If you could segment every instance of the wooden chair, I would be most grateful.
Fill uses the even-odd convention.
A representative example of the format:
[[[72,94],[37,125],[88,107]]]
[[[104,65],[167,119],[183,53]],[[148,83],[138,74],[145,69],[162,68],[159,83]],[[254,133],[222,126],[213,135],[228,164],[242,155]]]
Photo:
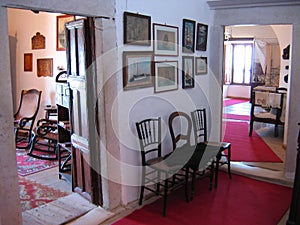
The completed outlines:
[[[14,122],[15,140],[17,148],[28,148],[30,145],[32,141],[33,135],[34,137],[33,130],[35,120],[39,110],[41,95],[42,91],[40,91],[35,89],[31,89],[29,90],[22,90],[21,95],[19,106],[16,113],[14,115]]]
[[[28,155],[36,158],[50,160],[57,160],[57,145],[58,141],[57,126],[57,120],[41,119],[37,122],[37,127],[34,133],[31,146]]]
[[[213,148],[219,148],[219,152],[217,156],[216,163],[215,183],[215,187],[217,187],[218,183],[218,175],[219,167],[225,164],[227,165],[229,177],[230,179],[232,178],[231,171],[231,143],[225,142],[212,142],[208,141],[207,120],[206,113],[206,109],[204,108],[200,108],[202,109],[197,109],[191,112],[191,118],[192,116],[195,143],[204,143],[208,146],[212,147]]]
[[[185,151],[185,155],[189,154],[190,155],[184,163],[183,168],[185,176],[185,194],[187,202],[193,199],[194,192],[195,186],[194,188],[195,180],[197,175],[200,177],[205,177],[210,176],[210,181],[209,188],[211,191],[213,182],[214,168],[214,161],[210,164],[205,164],[204,167],[199,168],[201,158],[205,151],[206,145],[195,145],[191,147],[191,143],[190,141],[191,137],[192,123],[191,119],[189,115],[180,111],[176,111],[170,114],[168,124],[171,137],[173,145],[173,151],[179,150],[181,151]],[[191,176],[191,197],[189,197],[188,188],[188,181]],[[187,152],[190,151],[190,153]],[[182,164],[182,158],[181,161]]]
[[[175,165],[171,166],[166,163],[165,159],[162,155],[161,144],[161,118],[160,117],[147,119],[136,123],[136,127],[138,135],[141,152],[142,166],[142,181],[141,188],[140,192],[139,205],[142,205],[144,194],[144,190],[146,189],[154,193],[163,197],[163,216],[166,216],[167,198],[169,191],[175,188],[173,176],[179,169],[180,171],[180,166]]]
[[[252,93],[252,97],[250,117],[250,121],[249,136],[252,136],[254,122],[259,122],[263,123],[274,124],[274,136],[277,137],[278,135],[278,126],[280,125],[284,126],[285,122],[285,118],[286,94],[287,88],[276,88],[275,92],[266,90],[267,91],[261,90],[254,90]]]

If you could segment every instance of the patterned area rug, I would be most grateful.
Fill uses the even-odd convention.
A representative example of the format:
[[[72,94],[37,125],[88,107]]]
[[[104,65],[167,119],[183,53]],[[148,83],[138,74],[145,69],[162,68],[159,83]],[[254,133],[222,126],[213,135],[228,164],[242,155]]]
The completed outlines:
[[[31,174],[54,167],[58,165],[58,161],[43,160],[32,157],[27,155],[27,151],[24,149],[16,149],[16,153],[18,170],[18,174],[21,176],[25,176]]]
[[[69,194],[58,190],[51,188],[35,182],[33,182],[23,177],[19,176],[20,196],[22,211],[25,211],[53,201],[61,197],[67,196]]]

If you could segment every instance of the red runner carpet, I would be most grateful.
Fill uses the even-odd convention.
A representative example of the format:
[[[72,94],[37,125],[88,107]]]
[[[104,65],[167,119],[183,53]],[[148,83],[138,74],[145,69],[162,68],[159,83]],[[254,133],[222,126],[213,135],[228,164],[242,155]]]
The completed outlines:
[[[167,205],[167,215],[165,219],[162,215],[162,208],[163,202],[161,198],[155,202],[140,209],[135,211],[126,217],[113,224],[118,225],[132,225],[153,224],[176,225],[193,225],[197,224],[214,225],[276,225],[287,210],[289,208],[292,194],[292,189],[290,188],[260,181],[238,175],[234,175],[232,179],[228,179],[228,174],[224,172],[219,172],[219,183],[218,188],[209,191],[208,186],[208,180],[206,179],[196,181],[195,195],[193,201],[186,203],[184,197],[184,190],[180,189],[169,195]]]
[[[236,104],[243,103],[248,101],[250,100],[244,99],[236,99],[232,98],[234,99],[228,99],[223,101],[223,107],[228,106],[230,106]]]
[[[27,151],[26,153],[25,149],[16,149],[16,154],[18,171],[18,175],[23,176],[25,176],[31,174],[54,167],[58,165],[58,161],[43,160],[32,157],[27,155]]]
[[[225,126],[222,131],[225,131],[224,139],[223,140],[232,144],[232,153],[231,160],[234,161],[262,162],[283,162],[272,150],[254,130],[252,136],[253,137],[249,137],[248,132],[249,126],[247,122],[235,122],[227,121],[222,125]]]
[[[68,194],[43,185],[29,180],[19,176],[20,196],[22,211],[25,211],[45,204],[55,200],[61,197],[68,195]]]
[[[249,121],[250,120],[250,116],[248,115],[241,115],[233,114],[223,113],[223,118],[230,119],[238,120],[242,120]]]

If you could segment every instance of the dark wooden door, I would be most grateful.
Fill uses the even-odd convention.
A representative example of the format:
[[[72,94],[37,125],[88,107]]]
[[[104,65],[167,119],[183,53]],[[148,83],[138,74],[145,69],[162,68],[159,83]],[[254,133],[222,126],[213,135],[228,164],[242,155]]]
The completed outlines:
[[[81,194],[93,203],[102,206],[101,176],[98,170],[99,166],[99,160],[95,140],[96,132],[92,132],[95,127],[93,104],[92,104],[95,94],[94,86],[95,72],[93,62],[95,62],[94,45],[94,22],[92,18],[88,18],[71,22],[66,25],[66,39],[67,47],[66,47],[68,66],[68,80],[71,90],[71,105],[70,109],[71,123],[72,162],[72,186],[74,191]]]

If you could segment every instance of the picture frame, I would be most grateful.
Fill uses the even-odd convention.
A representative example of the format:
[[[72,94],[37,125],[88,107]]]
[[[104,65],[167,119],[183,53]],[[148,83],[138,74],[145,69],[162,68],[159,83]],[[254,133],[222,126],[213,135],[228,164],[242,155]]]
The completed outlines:
[[[192,53],[194,52],[195,42],[195,26],[196,22],[188,19],[183,19],[183,23],[182,46],[182,51],[185,53]]]
[[[52,77],[53,75],[53,58],[40,58],[42,59],[37,59],[37,76],[40,77],[48,77],[46,76]]]
[[[174,26],[167,25],[154,23],[153,26],[153,45],[154,53],[155,55],[164,56],[178,56],[178,27]]]
[[[137,14],[128,12],[124,12],[124,44],[139,45],[150,46],[151,44],[151,17],[146,15]]]
[[[192,56],[183,56],[182,59],[182,88],[184,89],[189,88],[193,88],[194,86],[194,57]]]
[[[207,57],[196,57],[195,60],[196,61],[195,66],[195,73],[196,75],[207,74]]]
[[[125,90],[129,90],[138,88],[142,88],[149,87],[153,86],[153,52],[151,51],[124,51],[123,54],[123,89]]]
[[[155,61],[154,64],[155,81],[154,90],[155,93],[163,92],[167,91],[176,90],[178,89],[178,61]]]
[[[75,19],[76,18],[72,15],[60,15],[56,17],[56,50],[59,51],[65,51],[66,49],[66,39],[65,28],[65,24],[68,22],[74,21]]]
[[[32,72],[33,70],[33,54],[31,53],[24,53],[24,71],[27,72]]]
[[[197,33],[196,37],[197,35],[196,46],[196,50],[205,51],[206,51],[207,47],[208,28],[208,25],[199,23],[197,23]]]

